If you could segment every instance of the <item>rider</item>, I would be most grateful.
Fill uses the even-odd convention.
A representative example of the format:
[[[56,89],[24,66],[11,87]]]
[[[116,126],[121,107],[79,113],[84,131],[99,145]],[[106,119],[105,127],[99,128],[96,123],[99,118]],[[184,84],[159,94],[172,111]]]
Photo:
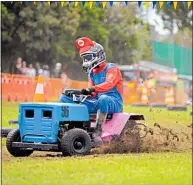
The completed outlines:
[[[122,76],[120,71],[115,64],[106,62],[106,55],[103,47],[99,44],[86,37],[83,37],[76,40],[76,46],[79,51],[81,57],[83,61],[82,65],[83,69],[88,75],[88,89],[82,89],[81,92],[84,95],[93,95],[94,97],[93,99],[87,100],[83,103],[88,107],[89,112],[97,112],[96,121],[96,131],[93,136],[94,136],[94,144],[98,145],[102,144],[101,136],[102,132],[102,127],[105,122],[108,113],[117,113],[122,112],[123,104],[122,96],[123,92],[123,83]],[[66,96],[63,93],[58,101],[60,102],[72,103],[73,102],[71,98]]]

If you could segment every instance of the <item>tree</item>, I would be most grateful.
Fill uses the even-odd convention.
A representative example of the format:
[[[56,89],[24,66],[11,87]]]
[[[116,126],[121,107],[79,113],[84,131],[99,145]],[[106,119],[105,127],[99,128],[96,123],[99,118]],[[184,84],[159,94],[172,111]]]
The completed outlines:
[[[109,10],[107,18],[106,16],[107,22],[106,26],[109,31],[109,39],[108,37],[111,60],[119,64],[130,64],[135,63],[142,59],[145,60],[150,60],[151,58],[151,54],[150,49],[148,53],[147,51],[148,47],[151,43],[149,39],[149,29],[148,25],[143,22],[142,19],[136,17],[136,9],[132,7],[116,7],[109,9]]]
[[[135,8],[125,7],[116,7],[104,9],[94,7],[90,9],[87,4],[83,8],[79,3],[79,7],[69,6],[62,7],[60,6],[56,6],[53,2],[49,7],[47,3],[28,4],[27,7],[19,2],[2,2],[2,55],[3,71],[7,70],[11,62],[13,62],[20,56],[29,63],[39,62],[42,64],[48,64],[51,69],[56,62],[60,62],[68,67],[68,75],[74,79],[82,77],[86,79],[86,75],[80,70],[80,63],[81,59],[75,46],[75,41],[78,37],[87,36],[104,46],[107,56],[108,61],[120,64],[131,64],[137,62],[142,59],[147,60],[151,60],[151,43],[149,39],[149,25],[145,23],[140,19],[136,17],[136,13]]]
[[[74,44],[73,41],[75,39],[75,35],[79,22],[79,16],[77,12],[73,11],[69,8],[57,7],[52,4],[51,8],[48,5],[28,6],[19,10],[19,2],[14,4],[10,10],[3,4],[2,7],[3,13],[2,22],[3,32],[2,37],[4,49],[3,58],[8,58],[5,56],[15,56],[19,55],[27,59],[27,62],[33,63],[37,61],[51,65],[57,61],[63,62],[64,61],[68,61],[73,59],[75,55],[75,51],[71,46]],[[12,13],[15,8],[17,13]]]
[[[183,5],[183,2],[178,2],[177,9],[175,10],[172,4],[170,8],[167,7],[166,2],[165,5],[161,9],[157,9],[157,11],[161,16],[164,23],[164,27],[170,31],[172,34],[173,32],[175,23],[180,31],[186,28],[192,29],[192,9],[189,9]]]

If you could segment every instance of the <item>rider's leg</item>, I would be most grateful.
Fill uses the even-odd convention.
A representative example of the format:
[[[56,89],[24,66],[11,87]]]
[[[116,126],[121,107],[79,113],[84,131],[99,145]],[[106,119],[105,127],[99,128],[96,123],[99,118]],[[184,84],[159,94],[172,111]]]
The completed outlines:
[[[93,135],[94,146],[97,147],[101,145],[103,143],[101,138],[102,130],[104,124],[106,120],[107,114],[108,113],[104,113],[99,110],[97,111],[96,122],[96,126],[95,133]]]
[[[96,108],[97,104],[97,100],[95,99],[89,99],[91,100],[86,100],[81,104],[85,104],[87,106],[89,114],[90,113],[96,113],[97,111],[97,106]],[[67,96],[63,94],[62,93],[58,101],[58,102],[65,103],[75,103],[72,98]]]
[[[96,122],[96,130],[94,134],[93,133],[94,139],[94,144],[96,148],[102,144],[101,133],[102,135],[102,128],[106,120],[107,114],[109,113],[122,112],[119,110],[121,110],[114,99],[112,97],[105,95],[101,95],[98,100],[98,108]]]

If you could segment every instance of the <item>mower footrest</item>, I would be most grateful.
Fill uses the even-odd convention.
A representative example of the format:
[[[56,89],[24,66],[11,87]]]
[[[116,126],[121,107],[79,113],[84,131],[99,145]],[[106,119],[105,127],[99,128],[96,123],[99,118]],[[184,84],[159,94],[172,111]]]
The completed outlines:
[[[12,145],[12,147],[21,148],[28,148],[36,150],[50,150],[54,151],[56,150],[57,152],[58,148],[58,145],[56,144],[49,144],[33,143],[29,143],[17,142],[13,142]]]

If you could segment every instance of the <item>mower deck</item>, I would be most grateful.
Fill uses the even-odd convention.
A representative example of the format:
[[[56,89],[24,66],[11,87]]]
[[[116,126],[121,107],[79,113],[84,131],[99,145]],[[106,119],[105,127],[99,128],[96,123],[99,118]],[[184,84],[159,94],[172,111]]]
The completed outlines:
[[[44,151],[59,151],[58,144],[49,144],[33,143],[29,143],[17,142],[13,142],[12,145],[12,147],[19,148],[23,148],[28,149],[26,148],[30,149],[35,150],[39,151],[37,150]]]

